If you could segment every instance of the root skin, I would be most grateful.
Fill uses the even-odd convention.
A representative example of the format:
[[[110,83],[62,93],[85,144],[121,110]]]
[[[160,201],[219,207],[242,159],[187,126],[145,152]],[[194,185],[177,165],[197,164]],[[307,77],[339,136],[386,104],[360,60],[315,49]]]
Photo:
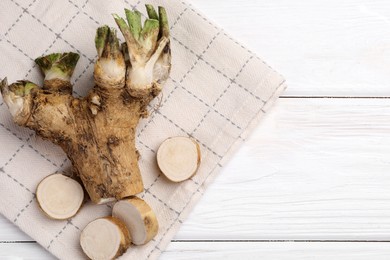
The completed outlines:
[[[76,169],[92,201],[97,203],[106,198],[114,198],[119,199],[137,194],[143,191],[143,184],[138,165],[138,157],[135,145],[135,130],[140,118],[148,103],[155,96],[153,92],[136,99],[130,96],[126,89],[112,89],[108,92],[93,90],[85,99],[77,99],[67,94],[57,93],[51,93],[41,90],[35,93],[31,107],[31,116],[27,118],[24,125],[34,130],[41,136],[48,139],[61,146],[66,153]],[[90,107],[96,107],[96,113],[91,112]]]
[[[155,237],[158,232],[159,227],[157,218],[154,212],[148,204],[143,200],[136,197],[132,197],[127,199],[119,201],[114,205],[113,210],[113,216],[118,218],[122,220],[126,225],[132,237],[132,242],[136,245],[142,245],[147,243]]]
[[[131,235],[125,224],[120,219],[110,216],[104,218],[106,219],[114,223],[114,224],[118,226],[121,231],[121,245],[116,256],[114,257],[116,258],[124,254],[131,244]]]

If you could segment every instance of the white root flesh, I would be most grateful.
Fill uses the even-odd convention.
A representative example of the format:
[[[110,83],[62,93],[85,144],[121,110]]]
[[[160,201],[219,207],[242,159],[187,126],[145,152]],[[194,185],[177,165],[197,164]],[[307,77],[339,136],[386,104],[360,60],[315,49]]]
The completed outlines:
[[[112,212],[113,216],[123,221],[126,225],[131,235],[132,239],[132,243],[136,245],[144,245],[156,236],[159,228],[158,222],[155,214],[148,204],[143,200],[136,197],[133,197],[128,199],[117,202],[114,206]]]
[[[186,137],[174,137],[166,140],[161,144],[158,150],[157,155],[157,162],[160,169],[165,176],[170,180],[174,182],[181,182],[190,178],[196,173],[200,164],[201,156],[200,148],[198,143],[190,138]]]
[[[99,205],[108,203],[113,202],[117,200],[116,198],[102,198],[102,200],[101,198],[97,204]]]
[[[84,252],[90,259],[95,260],[103,260],[114,259],[118,257],[124,253],[129,248],[131,240],[129,232],[124,224],[118,219],[111,217],[107,217],[105,218],[101,218],[93,221],[88,224],[81,233],[80,240],[80,244]]]
[[[62,174],[57,173],[50,175],[42,180],[37,187],[36,194],[37,200],[40,207],[43,212],[49,217],[53,219],[63,220],[68,219],[72,217],[77,213],[81,206],[83,202],[84,198],[84,192],[82,186],[76,181]]]

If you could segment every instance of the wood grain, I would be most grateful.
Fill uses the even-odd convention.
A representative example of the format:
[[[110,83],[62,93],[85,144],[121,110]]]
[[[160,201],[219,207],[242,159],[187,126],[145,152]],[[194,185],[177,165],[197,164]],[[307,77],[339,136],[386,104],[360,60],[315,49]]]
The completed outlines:
[[[352,260],[364,260],[368,259],[383,260],[389,259],[390,255],[390,248],[387,243],[314,243],[300,242],[298,243],[288,242],[283,243],[273,242],[179,242],[172,242],[161,256],[160,260],[193,260],[197,259],[230,260],[243,259],[252,260],[262,259],[277,260],[306,260],[310,259],[323,260],[335,259]],[[0,259],[5,260],[17,260],[21,259],[30,260],[49,260],[56,259],[37,244],[33,243],[22,244],[16,243],[0,244]]]
[[[390,99],[281,99],[260,124],[251,137],[218,176],[176,236],[177,239],[293,239],[388,240],[390,236],[390,175],[389,171],[390,159]]]
[[[0,259],[3,260],[52,260],[56,258],[38,244],[34,242],[28,243],[0,243]]]
[[[336,259],[351,260],[365,260],[369,259],[382,260],[389,259],[390,255],[390,247],[385,243],[306,243],[302,242],[296,243],[279,243],[267,242],[263,243],[243,242],[236,243],[232,242],[218,243],[211,242],[207,243],[185,243],[171,243],[166,252],[162,254],[161,260],[182,259],[180,260],[193,259],[234,260],[238,259],[253,260],[263,259],[270,260],[307,260],[311,259],[322,260]]]
[[[291,96],[390,96],[390,89],[388,85],[390,78],[390,7],[389,1],[379,0],[352,0],[340,1],[336,0],[318,1],[305,0],[297,1],[276,0],[272,1],[253,1],[231,0],[220,1],[200,0],[192,0],[192,4],[246,45],[286,77],[289,87],[284,95]]]
[[[0,244],[1,242],[14,241],[32,241],[32,239],[18,228],[16,225],[14,225],[7,219],[1,215],[0,216],[0,231],[1,229],[0,236]]]

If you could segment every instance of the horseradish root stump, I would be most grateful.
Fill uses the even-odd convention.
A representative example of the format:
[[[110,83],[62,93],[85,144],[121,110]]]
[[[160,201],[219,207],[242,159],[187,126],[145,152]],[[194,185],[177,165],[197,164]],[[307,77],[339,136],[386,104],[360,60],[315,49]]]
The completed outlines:
[[[23,79],[8,86],[7,78],[1,81],[0,90],[4,101],[7,105],[15,123],[33,130],[40,136],[58,145],[65,151],[73,166],[73,170],[82,183],[92,201],[97,204],[124,199],[115,204],[112,217],[100,218],[89,223],[81,233],[80,240],[81,247],[90,259],[113,259],[123,254],[130,245],[132,236],[134,245],[142,245],[148,242],[157,234],[158,224],[156,216],[146,202],[132,196],[144,190],[138,162],[139,155],[135,145],[135,131],[140,119],[148,116],[147,105],[162,91],[162,86],[170,75],[171,65],[170,35],[167,15],[164,7],[159,7],[158,12],[150,5],[146,5],[148,17],[142,26],[141,13],[125,9],[126,20],[114,14],[114,18],[126,41],[120,45],[115,29],[106,25],[98,28],[95,41],[98,57],[94,67],[94,86],[84,98],[73,97],[71,78],[79,58],[77,53],[54,53],[34,60],[44,73],[43,87]],[[37,187],[37,199],[40,207],[50,217],[56,219],[67,219],[75,215],[83,202],[83,189],[77,182],[61,174],[47,176]],[[181,181],[192,176],[198,167],[200,160],[199,146],[190,139],[173,139],[165,144],[166,150],[159,151],[159,163],[168,177],[175,181]],[[173,145],[178,145],[178,150],[184,152],[176,159],[184,162],[174,169],[170,165],[173,158],[166,157]],[[162,162],[166,158],[168,163]]]
[[[146,5],[149,17],[142,26],[140,12],[126,10],[126,20],[114,15],[115,20],[125,39],[125,44],[120,45],[114,28],[103,26],[97,29],[95,44],[98,56],[94,69],[95,86],[84,99],[72,97],[72,85],[70,80],[80,55],[74,53],[56,53],[35,59],[45,76],[42,88],[29,81],[18,81],[9,86],[5,78],[0,85],[1,93],[16,123],[34,130],[38,135],[59,145],[66,153],[93,202],[102,203],[131,196],[143,191],[143,184],[138,164],[138,153],[135,146],[135,130],[140,119],[147,116],[147,106],[160,92],[164,83],[169,76],[171,65],[171,55],[167,14],[163,7],[159,7],[158,12],[152,6]]]

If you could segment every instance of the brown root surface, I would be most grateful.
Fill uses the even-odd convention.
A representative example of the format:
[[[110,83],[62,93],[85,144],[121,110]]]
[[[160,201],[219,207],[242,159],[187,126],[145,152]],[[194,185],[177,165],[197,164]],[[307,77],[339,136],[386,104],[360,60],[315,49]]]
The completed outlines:
[[[113,210],[113,216],[123,221],[126,225],[131,235],[133,244],[137,245],[141,245],[145,244],[155,237],[158,232],[159,226],[157,218],[154,212],[148,204],[143,200],[136,197],[132,197],[127,199],[119,201],[114,205]]]
[[[68,94],[47,91],[41,89],[34,92],[30,112],[31,116],[26,119],[25,125],[34,130],[41,136],[48,139],[61,146],[66,153],[76,169],[92,201],[99,204],[102,199],[112,198],[120,199],[134,195],[143,191],[143,183],[138,164],[138,156],[135,144],[135,131],[140,118],[146,110],[146,106],[155,95],[155,90],[140,98],[131,97],[125,87],[121,89],[110,89],[110,91],[99,89],[93,89],[86,98],[80,99],[75,98]]]

